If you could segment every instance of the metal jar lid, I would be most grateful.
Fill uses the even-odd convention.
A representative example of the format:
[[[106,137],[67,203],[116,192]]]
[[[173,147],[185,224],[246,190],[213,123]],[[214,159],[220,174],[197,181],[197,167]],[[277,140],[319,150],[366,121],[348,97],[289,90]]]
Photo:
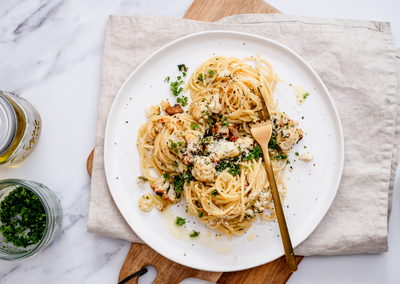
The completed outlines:
[[[17,119],[16,114],[12,106],[5,97],[0,94],[0,156],[4,154],[12,144],[15,138],[17,130]]]

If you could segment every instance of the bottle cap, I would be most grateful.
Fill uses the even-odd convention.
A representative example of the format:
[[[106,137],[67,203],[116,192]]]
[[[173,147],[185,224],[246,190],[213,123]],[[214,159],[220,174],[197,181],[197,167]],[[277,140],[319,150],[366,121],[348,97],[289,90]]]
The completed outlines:
[[[16,114],[14,109],[7,99],[0,93],[0,156],[6,152],[13,142],[15,138],[17,130],[17,119]]]

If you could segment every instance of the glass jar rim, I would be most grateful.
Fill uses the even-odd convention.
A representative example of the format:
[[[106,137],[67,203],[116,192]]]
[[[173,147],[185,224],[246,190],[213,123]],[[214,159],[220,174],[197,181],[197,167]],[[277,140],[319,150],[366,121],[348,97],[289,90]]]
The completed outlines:
[[[3,92],[0,92],[0,156],[6,152],[13,142],[16,136],[17,130],[17,117],[14,109],[8,100],[4,97]]]
[[[40,252],[48,245],[51,240],[52,230],[54,226],[55,221],[53,215],[51,211],[51,206],[45,195],[39,190],[35,188],[42,184],[31,181],[20,179],[3,179],[5,180],[0,180],[0,184],[7,184],[26,187],[26,188],[34,193],[39,199],[44,208],[46,216],[46,223],[45,230],[43,236],[39,242],[35,246],[32,250],[19,254],[14,257],[7,256],[9,257],[4,257],[3,253],[0,253],[0,260],[15,261],[28,259],[28,258],[32,257]]]

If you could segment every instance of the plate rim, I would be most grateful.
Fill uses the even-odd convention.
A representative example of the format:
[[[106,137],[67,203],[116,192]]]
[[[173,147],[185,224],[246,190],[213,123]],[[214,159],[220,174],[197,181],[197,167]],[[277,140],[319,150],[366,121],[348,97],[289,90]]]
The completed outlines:
[[[241,36],[252,37],[260,40],[269,42],[290,53],[303,63],[319,82],[325,91],[333,109],[334,117],[339,128],[339,139],[341,143],[340,148],[341,154],[340,161],[339,177],[335,186],[335,191],[327,207],[323,211],[314,226],[310,226],[312,229],[308,235],[303,239],[299,243],[295,248],[301,244],[312,234],[322,221],[331,207],[336,197],[343,175],[345,152],[343,129],[339,114],[337,110],[336,106],[330,93],[323,81],[310,64],[297,53],[290,48],[276,41],[269,38],[249,33],[224,30],[215,30],[211,31],[205,31],[194,33],[178,38],[163,46],[154,52],[138,65],[125,80],[119,89],[114,99],[107,117],[107,121],[105,131],[103,152],[104,166],[105,174],[108,188],[114,202],[124,219],[135,234],[147,245],[161,255],[170,260],[177,263],[190,268],[213,272],[230,272],[243,270],[252,268],[272,262],[286,254],[283,254],[274,259],[267,262],[254,265],[244,265],[237,269],[223,270],[205,268],[200,266],[194,266],[186,264],[176,259],[172,259],[168,256],[158,251],[154,247],[147,243],[141,235],[133,229],[128,220],[126,220],[116,200],[116,197],[111,189],[107,169],[108,151],[106,145],[110,135],[108,134],[111,128],[111,115],[116,107],[116,102],[119,98],[123,90],[130,80],[138,71],[138,70],[155,56],[172,45],[190,38],[200,36],[207,34],[216,34],[220,33],[225,34],[231,34]]]

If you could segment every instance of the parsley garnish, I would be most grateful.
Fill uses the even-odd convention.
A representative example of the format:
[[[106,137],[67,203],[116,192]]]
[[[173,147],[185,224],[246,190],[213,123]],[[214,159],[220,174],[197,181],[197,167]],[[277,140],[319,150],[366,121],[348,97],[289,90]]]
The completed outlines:
[[[303,95],[304,100],[305,99],[311,94],[307,93]]]
[[[168,83],[169,83],[170,79],[170,76],[169,76],[167,77],[166,77],[164,81]]]
[[[170,179],[170,175],[169,177],[168,173],[163,173],[163,175],[164,179],[169,181]]]
[[[176,168],[177,167],[179,166],[178,162],[174,161],[173,164]]]
[[[193,130],[197,130],[199,127],[199,123],[191,123],[191,127]]]
[[[177,102],[183,105],[184,106],[186,106],[188,103],[188,97],[184,96],[182,97],[184,98],[179,98],[178,96],[177,101]]]
[[[186,222],[186,220],[185,219],[178,216],[177,215],[175,224],[178,224],[176,225],[181,226],[185,224]]]
[[[279,160],[284,160],[288,158],[288,156],[280,153],[273,158]]]
[[[170,138],[169,140],[170,144],[170,148],[177,154],[178,154],[177,146]]]
[[[178,198],[180,198],[183,191],[183,189],[185,182],[191,183],[190,182],[194,179],[191,173],[191,169],[194,167],[192,165],[188,165],[188,170],[184,172],[179,174],[179,176],[176,176],[174,179],[174,189]]]
[[[196,231],[192,231],[194,232],[191,234],[190,233],[190,237],[194,238],[195,237],[199,236],[200,233]]]
[[[249,161],[247,160],[260,159],[258,158],[263,157],[263,151],[260,145],[259,144],[255,144],[257,145],[245,156],[244,155],[244,160]]]
[[[216,189],[212,191],[211,194],[213,197],[217,197],[215,196],[219,193],[218,192]]]
[[[144,181],[148,181],[148,179],[143,176],[141,176],[138,178]]]
[[[203,212],[199,212],[198,215],[199,218],[202,218],[203,216]]]
[[[227,126],[228,128],[229,124],[229,123],[226,117],[224,117],[222,121],[222,125],[225,126]]]
[[[202,73],[198,73],[198,79],[201,81],[203,81],[203,74]]]
[[[294,153],[296,154],[294,155],[299,156],[299,153],[297,152]]]
[[[212,76],[215,74],[214,71],[210,70],[208,70],[208,73]]]
[[[46,224],[46,216],[44,208],[39,198],[31,191],[21,186],[19,186],[10,193],[1,201],[0,210],[0,231],[4,238],[6,243],[10,242],[17,247],[23,247],[25,248],[39,242],[43,236]]]
[[[183,90],[183,88],[182,87],[178,87],[183,84],[184,84],[184,82],[179,80],[178,81],[172,82],[171,81],[170,88],[171,92],[172,90],[173,95],[178,96]]]
[[[179,71],[183,72],[187,72],[188,71],[188,67],[185,66],[185,64],[179,64],[181,65],[177,65],[177,66],[179,70]]]
[[[268,147],[269,149],[278,150],[279,150],[279,147],[276,140],[276,135],[274,134],[272,134],[269,142]]]
[[[305,145],[304,148],[307,148]]]

